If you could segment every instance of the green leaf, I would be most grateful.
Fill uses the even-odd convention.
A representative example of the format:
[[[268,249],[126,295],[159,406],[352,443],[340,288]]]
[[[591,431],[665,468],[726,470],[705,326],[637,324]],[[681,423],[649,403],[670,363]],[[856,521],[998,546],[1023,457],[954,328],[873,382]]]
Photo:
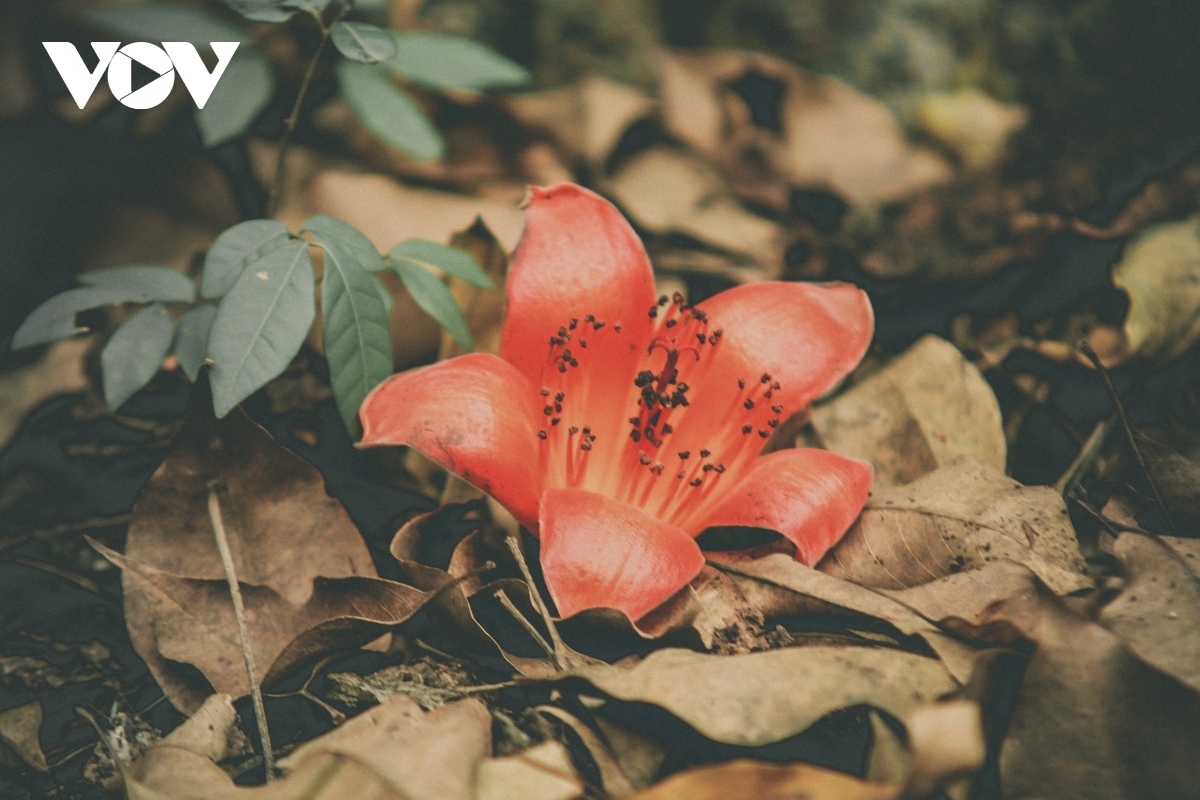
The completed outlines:
[[[133,265],[99,270],[79,274],[76,279],[85,286],[121,289],[128,292],[144,292],[153,294],[155,300],[183,302],[193,302],[195,298],[195,285],[191,278],[177,270],[166,267],[145,265]]]
[[[215,415],[221,419],[240,402],[284,370],[299,350],[315,317],[313,266],[306,241],[294,240],[276,249],[246,267],[232,288],[221,300],[210,336],[208,355],[214,362],[210,375]]]
[[[248,19],[261,22],[276,23],[285,21],[291,17],[294,12],[282,9],[280,0],[223,0],[224,3],[237,13]]]
[[[196,119],[205,147],[212,147],[241,136],[269,103],[274,91],[274,78],[269,61],[262,52],[255,48],[241,47],[235,54],[204,107],[196,110]]]
[[[174,325],[168,308],[160,303],[154,303],[124,322],[111,337],[101,353],[101,362],[105,400],[109,410],[115,411],[148,382],[159,370],[170,347]]]
[[[462,280],[473,286],[483,289],[493,289],[494,285],[491,279],[471,254],[463,250],[428,240],[413,238],[396,245],[389,253],[389,257],[393,259],[403,258],[417,262],[427,267],[433,267]]]
[[[383,64],[390,70],[418,84],[438,89],[456,89],[474,91],[526,85],[531,78],[524,68],[487,47],[469,38],[444,33],[424,31],[392,32],[397,46],[397,54]]]
[[[288,242],[289,232],[286,226],[275,220],[258,219],[240,223],[226,230],[219,235],[206,254],[201,284],[201,295],[207,299],[219,299],[230,290],[248,264],[260,259]]]
[[[85,330],[75,326],[75,315],[82,311],[106,305],[127,302],[190,302],[194,294],[194,287],[188,286],[188,294],[184,293],[181,286],[167,287],[141,284],[137,285],[126,284],[110,286],[88,286],[68,290],[52,297],[35,309],[15,332],[11,347],[15,349],[60,340]]]
[[[331,383],[336,402],[348,431],[355,437],[359,429],[358,414],[362,402],[370,391],[393,373],[393,356],[387,309],[378,292],[379,280],[361,265],[370,256],[380,259],[374,247],[359,233],[371,253],[360,252],[346,246],[346,241],[320,232],[330,223],[349,227],[337,220],[326,217],[309,221],[325,225],[305,225],[317,236],[325,250],[322,302],[325,353],[330,369]]]
[[[432,159],[441,157],[444,152],[444,143],[441,136],[414,100],[405,92],[391,82],[386,73],[376,66],[359,64],[351,61],[340,61],[336,67],[343,97],[363,125],[384,143],[400,149],[418,159]]]
[[[361,63],[375,63],[389,58],[396,54],[396,44],[389,31],[370,24],[355,22],[338,22],[332,28],[331,37],[334,44],[345,57]]]
[[[314,234],[324,249],[334,251],[339,259],[353,263],[361,269],[370,272],[378,272],[386,268],[384,261],[374,246],[366,236],[348,223],[328,215],[320,214],[312,217],[305,222],[302,229]]]
[[[473,349],[473,341],[470,330],[464,315],[453,295],[445,284],[435,275],[415,262],[405,258],[393,259],[389,257],[388,263],[399,276],[417,305],[437,320],[463,348],[469,350]]]
[[[207,354],[209,336],[213,322],[217,313],[217,306],[212,304],[203,304],[190,309],[180,320],[176,327],[172,351],[178,360],[183,371],[192,381],[196,380]]]
[[[394,304],[394,300],[388,287],[379,279],[378,275],[376,275],[375,285],[377,293],[380,295],[381,302],[383,302],[386,310],[390,316]]]
[[[332,0],[283,0],[281,6],[285,8],[292,8],[306,12],[315,16],[319,16],[329,5]]]
[[[253,38],[243,29],[199,7],[169,4],[145,3],[127,3],[90,9],[82,15],[85,21],[122,35],[127,40],[158,42],[167,41],[187,41],[208,48],[211,41],[236,41],[246,45],[253,44]],[[227,75],[221,81],[228,81]]]

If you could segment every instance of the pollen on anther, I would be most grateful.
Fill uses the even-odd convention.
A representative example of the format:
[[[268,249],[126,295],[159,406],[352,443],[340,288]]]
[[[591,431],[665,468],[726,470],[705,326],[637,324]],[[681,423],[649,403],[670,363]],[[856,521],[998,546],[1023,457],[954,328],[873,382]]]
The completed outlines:
[[[754,400],[747,398],[744,402],[744,408],[748,410],[753,409],[755,406]]]
[[[538,438],[542,440],[546,440],[547,438],[547,432],[544,430],[539,430],[538,433]]]
[[[571,437],[572,436],[579,431],[578,427],[574,426],[570,426],[568,429],[568,433]]]
[[[592,444],[588,441],[584,441],[580,446],[581,450],[586,451],[590,451],[592,448]]]
[[[771,409],[774,413],[778,414],[783,412],[783,405],[781,404],[771,405]]]
[[[693,480],[689,482],[692,487],[696,487],[700,486],[702,482],[701,478],[698,477],[693,479]]]
[[[651,462],[651,460],[647,453],[643,452],[639,454],[639,462],[643,465],[649,465]]]
[[[711,452],[710,451],[706,449],[702,449],[700,452],[700,457],[702,458],[706,458],[710,456]]]
[[[769,431],[765,429],[761,429],[757,432],[761,438],[768,438],[769,434]]]
[[[677,454],[681,460],[687,460],[690,456],[690,451],[682,451]]]
[[[747,434],[751,433],[753,429],[751,425],[747,424],[742,427],[742,433]]]
[[[561,419],[557,417],[552,417],[554,418],[551,418],[550,422],[552,426],[557,425],[558,425],[561,420]]]
[[[553,414],[554,410],[552,406],[548,405],[543,408],[544,415],[549,416]]]

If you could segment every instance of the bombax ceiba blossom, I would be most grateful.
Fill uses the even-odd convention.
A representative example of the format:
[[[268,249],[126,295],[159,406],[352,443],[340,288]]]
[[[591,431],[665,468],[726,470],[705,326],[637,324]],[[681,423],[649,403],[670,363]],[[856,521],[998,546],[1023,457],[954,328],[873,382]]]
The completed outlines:
[[[853,285],[769,282],[738,286],[691,307],[681,296],[657,297],[649,259],[636,233],[610,202],[575,184],[531,189],[524,234],[510,262],[501,355],[469,354],[394,376],[372,392],[362,406],[363,445],[408,445],[496,498],[540,541],[540,560],[548,591],[563,618],[598,606],[618,609],[636,621],[691,582],[705,562],[694,538],[711,526],[749,526],[773,529],[795,544],[797,560],[813,565],[842,536],[866,502],[872,475],[869,464],[822,450],[803,448],[760,454],[773,429],[834,385],[858,364],[872,337],[873,315],[867,296]]]

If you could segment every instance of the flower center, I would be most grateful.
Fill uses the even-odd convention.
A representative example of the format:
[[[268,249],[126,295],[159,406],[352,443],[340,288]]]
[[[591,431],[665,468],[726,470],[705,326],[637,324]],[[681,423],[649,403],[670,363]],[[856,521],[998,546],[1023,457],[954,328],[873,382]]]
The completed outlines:
[[[585,488],[634,505],[685,528],[702,516],[706,499],[713,495],[724,475],[757,456],[786,409],[773,398],[781,385],[768,374],[738,377],[713,367],[722,342],[723,330],[711,328],[706,313],[688,305],[678,292],[672,297],[663,296],[647,311],[654,324],[649,344],[641,354],[632,354],[619,326],[589,316],[570,320],[552,336],[541,390],[543,426],[539,432],[546,485]],[[631,386],[614,385],[614,375],[606,366],[628,368],[630,354],[637,358],[637,370]],[[604,415],[605,419],[585,419],[584,414]],[[597,393],[604,394],[604,402],[595,402]]]

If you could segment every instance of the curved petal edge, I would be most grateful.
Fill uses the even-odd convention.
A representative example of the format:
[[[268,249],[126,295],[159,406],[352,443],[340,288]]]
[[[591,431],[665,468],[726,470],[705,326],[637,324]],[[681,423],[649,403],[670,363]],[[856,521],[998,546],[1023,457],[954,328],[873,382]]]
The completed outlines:
[[[807,565],[814,565],[841,539],[864,507],[871,489],[873,470],[869,463],[820,449],[801,448],[775,452],[756,459],[751,468],[721,500],[704,522],[703,527],[726,525],[768,528],[779,532],[797,546],[796,559]]]
[[[370,393],[359,410],[364,432],[360,446],[408,445],[455,474],[492,495],[529,529],[536,532],[541,481],[539,462],[538,418],[535,407],[535,394],[528,382],[510,365],[494,355],[477,353],[466,355],[393,376]]]
[[[565,618],[591,608],[616,608],[635,622],[688,584],[702,569],[705,559],[692,537],[681,529],[657,519],[641,509],[586,490],[572,489],[553,489],[546,492],[541,503],[541,563],[546,584],[561,616]]]

